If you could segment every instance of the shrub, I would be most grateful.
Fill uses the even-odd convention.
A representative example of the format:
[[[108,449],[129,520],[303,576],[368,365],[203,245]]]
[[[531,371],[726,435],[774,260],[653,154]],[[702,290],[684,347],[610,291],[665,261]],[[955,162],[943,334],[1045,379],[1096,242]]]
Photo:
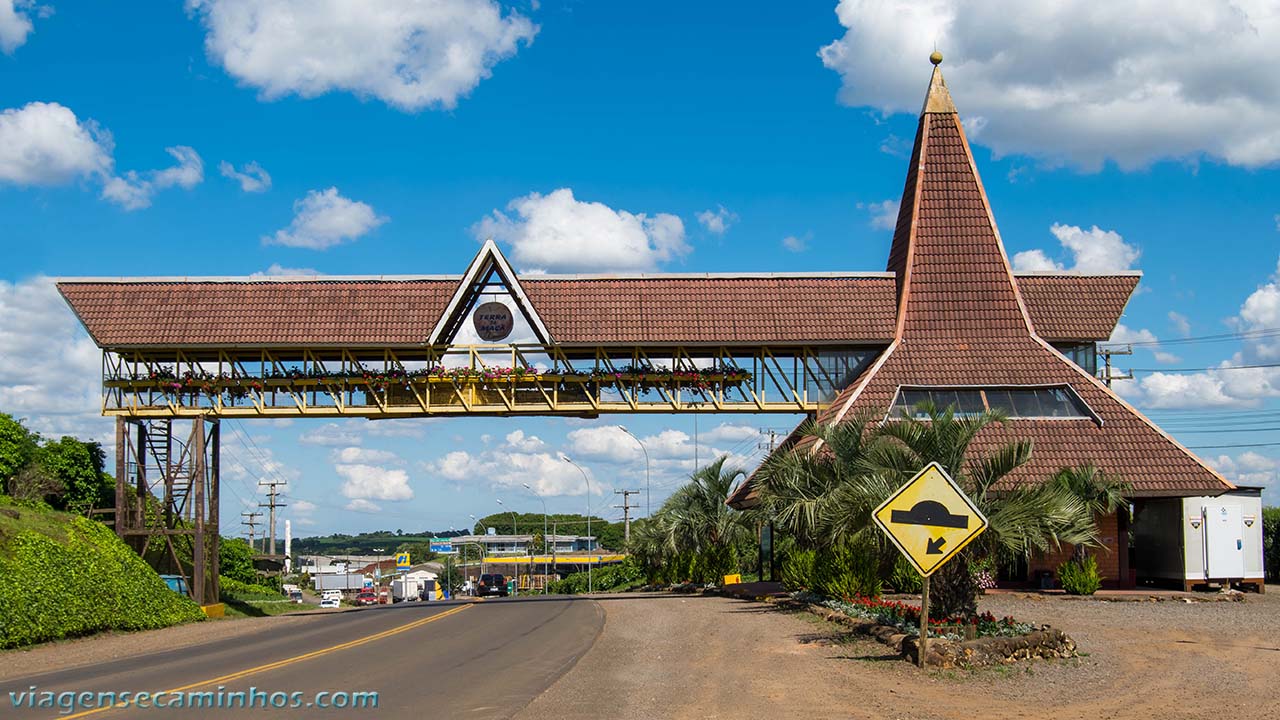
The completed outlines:
[[[602,567],[591,572],[590,585],[594,591],[605,591],[629,585],[643,578],[643,571],[638,563],[629,558],[621,563]],[[588,572],[579,572],[571,574],[560,580],[554,581],[548,585],[548,592],[555,594],[580,594],[588,591]]]
[[[1280,507],[1271,507],[1263,509],[1263,529],[1264,563],[1267,579],[1274,581],[1280,580]]]
[[[172,592],[150,567],[104,525],[83,518],[36,510],[21,510],[13,523],[0,524],[0,647],[14,647],[101,631],[154,629],[204,618],[200,608],[188,598]],[[54,521],[62,531],[58,540],[43,530]]]
[[[781,565],[781,579],[785,588],[794,591],[810,589],[816,590],[814,583],[817,558],[815,551],[807,550],[793,549],[784,559]]]
[[[873,543],[865,542],[840,546],[834,549],[825,549],[819,552],[816,566],[815,591],[830,597],[848,598],[857,596],[877,597],[882,593],[883,585],[878,573],[878,554]]]
[[[243,601],[254,600],[282,600],[282,593],[268,586],[247,583],[225,576],[221,576],[219,581],[221,600]]]
[[[1063,588],[1068,594],[1079,595],[1093,595],[1101,586],[1101,577],[1098,571],[1096,561],[1091,557],[1087,557],[1082,560],[1071,560],[1060,565],[1058,569],[1058,576]]]
[[[922,589],[922,578],[916,569],[904,558],[898,558],[895,563],[889,581],[896,591],[900,593],[920,593]]]

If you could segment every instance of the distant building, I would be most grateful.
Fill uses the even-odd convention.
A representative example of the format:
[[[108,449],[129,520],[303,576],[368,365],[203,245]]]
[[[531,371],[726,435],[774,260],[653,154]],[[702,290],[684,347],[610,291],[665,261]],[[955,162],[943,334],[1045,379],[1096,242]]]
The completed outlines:
[[[486,555],[524,555],[530,553],[530,544],[536,536],[532,535],[512,535],[488,534],[458,536],[451,539],[456,551],[461,543],[470,543],[472,547],[479,545],[483,547]],[[538,549],[539,553],[566,553],[589,552],[598,550],[597,538],[593,536],[561,535],[548,535],[546,549]]]

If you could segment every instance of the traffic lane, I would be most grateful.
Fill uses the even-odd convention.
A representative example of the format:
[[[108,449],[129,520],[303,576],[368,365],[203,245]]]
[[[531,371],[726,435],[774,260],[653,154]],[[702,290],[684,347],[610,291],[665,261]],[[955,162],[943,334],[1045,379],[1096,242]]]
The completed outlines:
[[[549,686],[588,650],[603,626],[603,612],[590,600],[558,598],[519,599],[480,602],[419,617],[411,623],[397,625],[356,645],[324,652],[299,653],[276,663],[209,664],[202,678],[179,677],[159,669],[143,681],[134,676],[105,690],[167,690],[184,688],[178,692],[210,692],[213,703],[233,692],[261,693],[251,713],[256,717],[307,717],[352,712],[355,708],[322,710],[312,705],[318,693],[378,693],[376,714],[380,717],[420,717],[426,712],[445,717],[505,718],[511,716]],[[156,709],[117,708],[107,711],[58,715],[49,711],[27,711],[14,717],[59,717],[129,718],[156,717]],[[233,715],[245,709],[226,709],[236,702],[210,710],[206,699],[204,708],[165,708],[163,716],[198,718]],[[397,607],[357,611],[354,615],[409,616]],[[267,707],[273,700],[291,706],[281,711]]]
[[[30,692],[33,685],[37,692],[83,692],[158,691],[182,686],[250,668],[281,661],[393,630],[398,627],[469,605],[469,603],[435,602],[431,603],[409,603],[340,612],[316,614],[313,622],[291,627],[289,633],[264,633],[249,637],[238,637],[166,651],[148,653],[57,671],[13,678],[0,683],[0,716],[8,716],[11,709],[15,717],[49,717],[49,711],[29,708],[25,702],[15,708],[13,693]]]
[[[313,705],[317,693],[350,693],[378,693],[376,710],[366,704],[363,710],[387,718],[509,718],[543,692],[588,651],[603,627],[604,613],[592,600],[567,598],[516,598],[484,601],[446,619],[355,648],[277,668],[223,684],[226,692],[249,691],[250,687],[268,694],[279,692],[298,708],[254,710],[255,716],[294,719],[354,712],[356,708],[322,709]],[[177,718],[208,717],[207,712],[188,710],[165,712]],[[144,712],[119,717],[145,717]]]

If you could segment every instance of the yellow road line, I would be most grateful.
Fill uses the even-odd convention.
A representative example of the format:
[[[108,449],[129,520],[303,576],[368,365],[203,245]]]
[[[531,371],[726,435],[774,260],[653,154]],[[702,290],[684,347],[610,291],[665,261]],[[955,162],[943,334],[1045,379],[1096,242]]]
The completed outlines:
[[[465,604],[441,613],[418,620],[377,633],[326,648],[214,678],[162,691],[166,695],[185,691],[209,685],[224,683],[346,649],[351,648],[411,630],[460,612],[469,608],[472,604]],[[84,717],[117,708],[114,704],[69,715],[59,715],[66,720]]]

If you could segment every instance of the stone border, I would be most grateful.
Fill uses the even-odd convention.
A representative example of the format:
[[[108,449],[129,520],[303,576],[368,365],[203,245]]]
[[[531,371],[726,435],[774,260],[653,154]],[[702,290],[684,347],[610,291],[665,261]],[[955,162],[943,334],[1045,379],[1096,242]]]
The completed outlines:
[[[1036,658],[1068,658],[1076,656],[1076,643],[1060,630],[1042,626],[1039,630],[1017,637],[991,636],[960,642],[930,638],[927,665],[939,668],[962,667],[966,668],[1008,664],[1021,660]],[[855,633],[872,637],[917,664],[919,654],[918,635],[903,633],[900,628],[846,615],[836,610],[789,598],[779,599],[762,597],[755,600],[782,607],[807,611],[825,620],[845,627]]]

